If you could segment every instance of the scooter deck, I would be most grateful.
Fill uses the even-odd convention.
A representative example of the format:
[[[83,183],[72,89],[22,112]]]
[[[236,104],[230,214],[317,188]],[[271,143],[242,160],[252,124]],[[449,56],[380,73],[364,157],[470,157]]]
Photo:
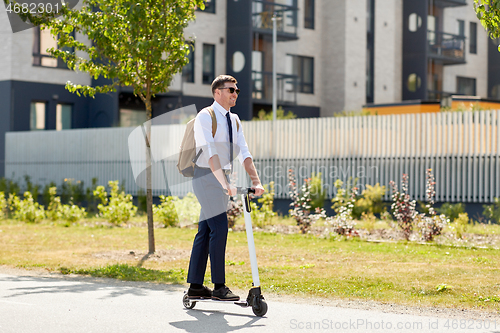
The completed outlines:
[[[237,301],[228,301],[216,300],[209,298],[189,298],[189,301],[194,303],[197,302],[213,302],[221,304],[224,303],[229,304],[233,304],[238,305],[242,307],[248,307],[249,305],[246,300],[244,301],[241,300]]]

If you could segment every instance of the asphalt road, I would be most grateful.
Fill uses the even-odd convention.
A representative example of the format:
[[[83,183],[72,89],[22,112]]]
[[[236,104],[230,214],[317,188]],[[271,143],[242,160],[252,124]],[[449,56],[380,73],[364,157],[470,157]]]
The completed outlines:
[[[262,318],[254,316],[251,308],[241,308],[232,304],[208,303],[198,303],[194,309],[190,310],[185,309],[182,304],[183,291],[180,287],[116,281],[103,279],[99,280],[62,278],[0,274],[0,332],[48,332],[52,333],[65,332],[173,332],[212,333],[233,332],[417,332],[492,332],[500,333],[500,320],[488,319],[451,319],[363,310],[292,302],[268,301],[269,312]]]

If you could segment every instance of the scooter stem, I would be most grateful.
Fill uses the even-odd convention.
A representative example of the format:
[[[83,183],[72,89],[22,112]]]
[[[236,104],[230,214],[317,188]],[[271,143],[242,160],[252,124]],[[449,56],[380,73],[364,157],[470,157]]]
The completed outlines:
[[[259,287],[260,283],[256,256],[254,239],[253,235],[253,231],[251,217],[248,207],[245,207],[244,212],[245,223],[247,239],[248,246],[249,250],[249,254],[251,265],[252,274],[253,282],[254,287]],[[241,198],[245,205],[250,203],[247,199],[248,194],[241,194]]]

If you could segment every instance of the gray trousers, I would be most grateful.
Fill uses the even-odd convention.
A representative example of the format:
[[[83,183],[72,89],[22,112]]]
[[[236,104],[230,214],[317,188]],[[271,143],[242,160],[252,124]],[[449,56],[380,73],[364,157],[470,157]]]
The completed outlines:
[[[194,192],[201,206],[200,219],[198,226],[198,232],[194,239],[189,267],[187,281],[189,283],[203,284],[208,258],[210,256],[212,283],[225,283],[225,253],[227,240],[228,228],[227,212],[228,197],[220,184],[210,169],[198,168],[196,167],[194,172],[193,183],[192,182]]]

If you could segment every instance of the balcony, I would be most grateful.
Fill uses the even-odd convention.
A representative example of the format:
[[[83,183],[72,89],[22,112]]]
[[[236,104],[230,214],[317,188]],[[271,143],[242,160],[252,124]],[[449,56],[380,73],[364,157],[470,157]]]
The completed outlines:
[[[439,61],[445,65],[460,64],[465,64],[465,37],[457,35],[429,30],[427,38],[428,42],[428,47],[427,52],[429,58]]]
[[[277,73],[277,100],[279,104],[297,104],[297,96],[298,76],[289,74]],[[272,103],[272,72],[262,72],[252,71],[252,99],[268,103]]]
[[[297,32],[297,14],[298,8],[295,6],[274,2],[262,0],[254,0],[252,4],[252,15],[253,31],[266,35],[272,35],[273,25],[272,19],[274,14],[276,14],[277,20],[277,37],[278,41],[294,40],[298,39]]]
[[[427,100],[439,100],[441,101],[452,96],[452,95],[456,95],[456,93],[448,92],[437,90],[428,90],[427,93]]]
[[[451,7],[466,6],[467,4],[466,0],[435,0],[434,3],[437,7],[441,7],[442,8],[447,7]]]

